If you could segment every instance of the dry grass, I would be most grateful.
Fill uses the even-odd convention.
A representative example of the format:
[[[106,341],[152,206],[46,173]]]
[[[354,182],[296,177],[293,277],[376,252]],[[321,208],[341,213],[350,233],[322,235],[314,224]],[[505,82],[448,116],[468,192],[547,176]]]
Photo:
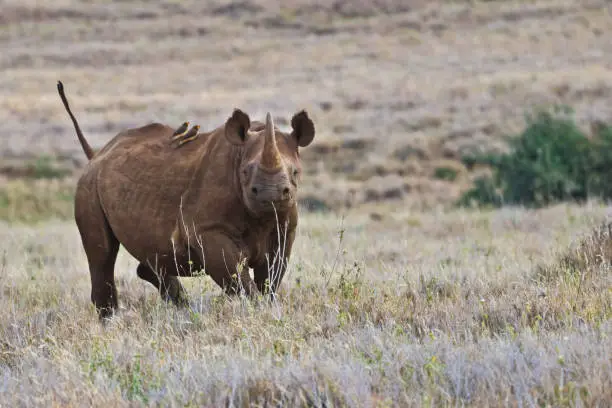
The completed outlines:
[[[588,268],[553,266],[571,248],[578,248],[580,239],[609,215],[612,208],[593,203],[583,207],[564,205],[537,211],[506,209],[493,212],[386,212],[374,220],[360,213],[349,213],[347,217],[304,215],[290,268],[278,302],[226,299],[208,277],[184,279],[191,297],[190,310],[178,310],[162,301],[151,285],[136,278],[136,261],[121,251],[117,275],[122,313],[105,327],[99,325],[88,298],[90,287],[86,262],[74,224],[54,221],[38,228],[6,226],[0,229],[0,401],[7,406],[228,406],[259,406],[281,403],[286,406],[484,406],[606,406],[612,397],[610,349],[612,298],[609,264],[600,261]],[[537,271],[548,264],[546,278]]]
[[[609,217],[611,207],[592,203],[584,206],[564,205],[537,211],[506,209],[492,212],[444,210],[436,205],[454,199],[474,176],[457,162],[461,154],[472,149],[504,149],[503,136],[522,129],[523,113],[535,105],[561,102],[574,107],[579,124],[587,128],[593,118],[611,122],[610,89],[612,53],[610,7],[604,0],[427,1],[381,0],[354,1],[246,0],[238,8],[225,1],[100,1],[63,0],[50,3],[9,0],[2,3],[0,39],[0,220],[38,221],[49,217],[71,219],[73,180],[54,180],[57,169],[37,160],[44,154],[57,158],[60,168],[78,172],[85,160],[55,88],[61,78],[82,128],[96,148],[124,128],[155,121],[178,125],[187,119],[207,129],[219,125],[236,106],[261,119],[269,109],[281,127],[295,111],[307,107],[317,126],[316,143],[302,152],[306,174],[301,196],[334,208],[353,206],[343,223],[338,215],[303,214],[291,264],[278,301],[226,299],[208,277],[185,279],[191,298],[190,309],[178,310],[162,301],[151,285],[136,278],[136,261],[121,251],[116,270],[122,313],[107,326],[99,325],[89,298],[90,285],[85,256],[73,221],[47,221],[35,227],[0,221],[0,406],[23,406],[291,406],[607,406],[612,399],[610,239],[605,229],[580,243],[580,238]],[[13,177],[32,176],[32,170],[47,180],[13,181]]]
[[[44,222],[50,218],[65,220],[74,218],[74,199],[75,181],[71,179],[64,179],[60,180],[54,179],[14,179],[0,185],[0,221],[12,223],[37,223]]]

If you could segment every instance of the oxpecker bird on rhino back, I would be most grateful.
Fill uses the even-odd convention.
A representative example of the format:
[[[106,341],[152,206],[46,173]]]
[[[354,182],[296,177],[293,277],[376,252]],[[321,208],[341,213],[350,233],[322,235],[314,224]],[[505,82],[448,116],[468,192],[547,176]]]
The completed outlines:
[[[283,132],[275,127],[271,115],[267,114],[264,123],[251,120],[245,112],[236,108],[223,125],[208,132],[196,132],[183,142],[180,149],[168,141],[187,130],[154,123],[120,132],[98,151],[94,152],[88,144],[68,104],[62,83],[58,81],[58,92],[73,123],[79,140],[89,160],[77,184],[75,199],[75,219],[87,258],[91,280],[91,299],[101,319],[112,315],[118,305],[117,291],[114,278],[115,262],[120,244],[139,261],[136,271],[137,275],[155,286],[163,298],[183,306],[188,301],[178,276],[190,276],[203,269],[227,294],[275,293],[284,275],[291,252],[298,220],[296,196],[302,170],[298,148],[310,145],[315,135],[314,124],[305,111],[297,112],[291,119],[291,132]],[[249,267],[253,269],[253,279],[250,275]]]

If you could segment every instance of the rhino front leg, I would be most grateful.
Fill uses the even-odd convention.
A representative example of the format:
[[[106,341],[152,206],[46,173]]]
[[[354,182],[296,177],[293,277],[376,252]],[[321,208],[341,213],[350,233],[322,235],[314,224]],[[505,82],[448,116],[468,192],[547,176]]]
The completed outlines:
[[[203,248],[193,248],[194,252],[200,254],[202,264],[206,273],[229,295],[235,295],[244,290],[245,295],[250,297],[257,293],[257,288],[249,274],[248,264],[243,253],[235,242],[225,235],[220,233],[216,233],[212,234],[208,233],[203,241]]]
[[[270,250],[268,253],[267,259],[254,266],[254,278],[258,289],[261,293],[268,294],[275,294],[285,274],[287,266],[291,253],[292,247],[295,237],[295,228],[284,234],[282,231],[281,234],[273,233],[270,238],[269,245]]]
[[[164,273],[162,269],[158,274],[151,268],[144,263],[140,263],[137,268],[137,274],[140,278],[153,284],[158,290],[162,298],[166,301],[170,301],[178,307],[184,307],[188,305],[188,298],[185,290],[178,278],[178,277]]]

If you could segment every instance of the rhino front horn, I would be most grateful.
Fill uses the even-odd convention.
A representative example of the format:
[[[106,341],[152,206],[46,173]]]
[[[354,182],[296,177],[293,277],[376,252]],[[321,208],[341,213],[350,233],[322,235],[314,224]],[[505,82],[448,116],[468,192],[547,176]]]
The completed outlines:
[[[274,124],[270,113],[267,113],[266,118],[266,123],[264,131],[264,136],[265,140],[262,155],[261,162],[261,166],[268,169],[276,169],[281,167],[281,158],[276,141],[275,133],[274,128]]]

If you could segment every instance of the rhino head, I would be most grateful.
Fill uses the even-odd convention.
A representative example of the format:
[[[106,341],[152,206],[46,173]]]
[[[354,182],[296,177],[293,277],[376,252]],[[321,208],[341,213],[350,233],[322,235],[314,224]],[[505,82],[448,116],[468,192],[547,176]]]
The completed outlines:
[[[279,211],[285,211],[296,204],[296,195],[302,169],[298,148],[308,146],[313,140],[315,133],[314,124],[304,109],[292,116],[291,125],[292,129],[290,133],[285,133],[275,128],[271,115],[267,112],[265,124],[258,122],[252,124],[248,115],[237,108],[225,124],[225,136],[230,143],[240,148],[239,182],[243,203],[254,215],[263,215]]]

